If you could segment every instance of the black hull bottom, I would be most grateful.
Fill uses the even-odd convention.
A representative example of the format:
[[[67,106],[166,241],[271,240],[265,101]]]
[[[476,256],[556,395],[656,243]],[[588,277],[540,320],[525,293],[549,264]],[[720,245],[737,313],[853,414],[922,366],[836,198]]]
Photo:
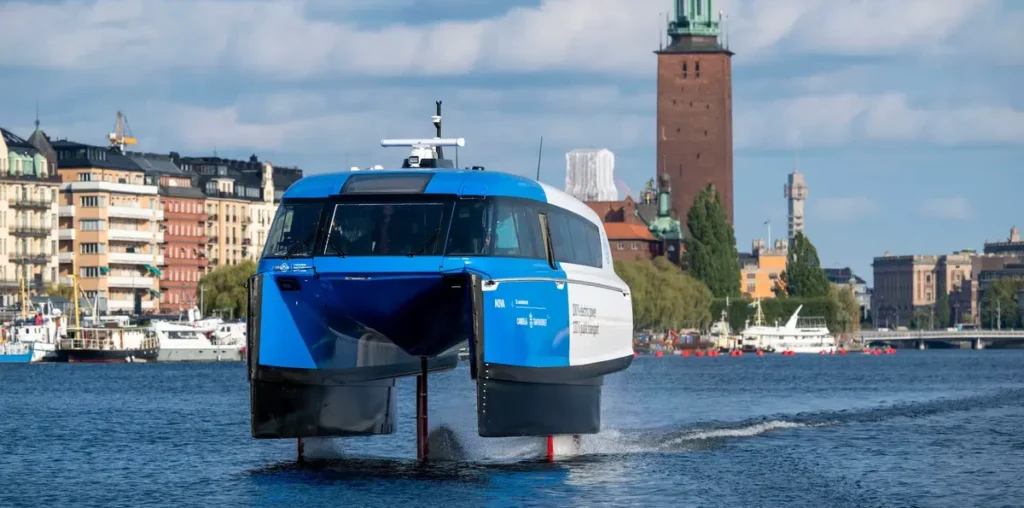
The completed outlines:
[[[376,367],[336,371],[257,367],[250,388],[252,437],[259,439],[356,436],[391,434],[396,431],[396,377],[404,376],[409,367],[403,365]],[[457,365],[457,355],[429,359],[428,372],[448,371]]]
[[[601,394],[603,377],[575,384],[528,383],[490,379],[480,381],[478,404],[478,432],[481,437],[543,436],[573,434],[594,434],[600,431]]]
[[[257,367],[255,378],[251,382],[251,432],[255,439],[356,436],[392,434],[396,431],[397,398],[395,377],[381,378],[390,374],[388,367],[331,372],[311,370]],[[484,371],[491,377],[479,378],[477,406],[479,436],[486,437],[539,436],[596,433],[600,431],[601,397],[604,374],[629,366],[631,357],[584,366],[556,368],[528,368],[486,364]],[[428,371],[435,372],[449,370],[458,361],[455,355],[429,360]]]
[[[72,350],[55,350],[56,357],[55,362],[76,363],[125,363],[137,361],[140,362],[151,362],[156,360],[159,352],[157,349],[119,350],[103,350],[76,349]]]

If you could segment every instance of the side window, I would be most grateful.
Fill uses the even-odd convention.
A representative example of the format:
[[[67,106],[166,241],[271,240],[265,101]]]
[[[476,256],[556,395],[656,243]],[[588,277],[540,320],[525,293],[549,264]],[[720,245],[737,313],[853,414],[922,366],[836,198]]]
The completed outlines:
[[[549,214],[549,226],[554,254],[555,260],[559,262],[567,262],[572,263],[575,258],[570,231],[570,216],[563,212],[556,210],[552,210]]]
[[[496,198],[488,201],[476,200],[458,201],[455,206],[446,253],[450,256],[478,256],[521,257],[537,259],[546,259],[539,218],[539,208],[525,201]]]
[[[543,244],[537,207],[525,202],[513,200],[495,199],[495,242],[493,256],[522,257],[537,259],[546,259]]]
[[[594,224],[572,213],[561,211],[552,212],[551,232],[556,261],[588,266],[602,267],[602,253],[600,232]]]
[[[474,256],[487,255],[487,238],[491,229],[492,204],[483,200],[468,200],[456,202],[455,208],[450,229],[451,230],[446,251],[448,255],[461,256]]]

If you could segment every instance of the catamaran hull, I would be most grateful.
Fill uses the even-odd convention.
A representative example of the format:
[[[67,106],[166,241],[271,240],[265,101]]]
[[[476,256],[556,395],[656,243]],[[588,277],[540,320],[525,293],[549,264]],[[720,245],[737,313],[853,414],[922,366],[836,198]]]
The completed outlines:
[[[413,275],[402,279],[365,277],[358,281],[272,273],[256,274],[249,282],[247,348],[251,394],[251,434],[256,438],[281,438],[389,434],[395,432],[396,378],[421,374],[420,357],[426,357],[428,372],[454,369],[458,362],[458,346],[467,342],[471,375],[477,382],[478,433],[484,437],[535,436],[599,432],[603,376],[627,368],[633,360],[630,330],[631,306],[622,290],[584,285],[574,286],[563,278],[487,281],[473,273]],[[395,298],[392,315],[368,302],[388,300],[381,295]]]

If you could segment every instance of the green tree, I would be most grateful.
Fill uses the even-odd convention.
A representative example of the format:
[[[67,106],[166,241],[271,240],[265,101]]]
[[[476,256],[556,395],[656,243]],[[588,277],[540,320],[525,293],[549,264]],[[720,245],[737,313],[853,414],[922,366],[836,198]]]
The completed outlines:
[[[1020,322],[1020,316],[1018,300],[1018,294],[1024,290],[1024,280],[1006,279],[1001,279],[996,281],[985,291],[980,303],[980,323],[982,327],[994,327],[1010,328],[1018,326]]]
[[[710,184],[696,196],[687,216],[687,224],[692,236],[687,238],[684,262],[692,276],[704,283],[715,297],[740,296],[740,272],[735,237],[733,227],[727,222],[724,208],[717,190]]]
[[[632,299],[634,325],[636,329],[651,329],[660,330],[686,328],[704,328],[710,321],[710,307],[712,296],[710,290],[701,282],[690,276],[664,258],[659,257],[652,262],[647,260],[640,260],[628,262],[616,261],[614,266],[617,274],[629,285]]]
[[[782,285],[786,288],[787,296],[801,298],[814,298],[831,297],[831,287],[825,272],[821,267],[819,258],[815,247],[802,233],[796,232],[788,251],[786,268],[781,275]]]
[[[44,294],[48,296],[62,297],[72,301],[74,291],[73,287],[68,285],[55,284],[45,288]]]
[[[852,287],[847,285],[843,286],[832,286],[832,297],[835,301],[837,306],[837,321],[835,330],[842,333],[855,332],[859,330],[860,324],[860,305],[855,296]]]
[[[204,288],[202,314],[206,316],[211,314],[214,310],[229,309],[235,317],[245,317],[247,312],[247,301],[246,282],[256,271],[256,263],[250,260],[246,260],[236,265],[228,265],[222,266],[203,276],[199,282],[199,286]]]
[[[955,325],[951,321],[950,305],[948,293],[944,292],[940,292],[934,304],[934,318],[936,328],[943,328]]]

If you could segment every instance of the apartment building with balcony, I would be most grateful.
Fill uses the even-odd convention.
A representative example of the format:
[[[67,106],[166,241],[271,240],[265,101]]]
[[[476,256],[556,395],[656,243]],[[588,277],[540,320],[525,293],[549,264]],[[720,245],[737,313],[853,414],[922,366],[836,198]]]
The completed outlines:
[[[29,294],[38,294],[49,285],[56,283],[58,278],[57,233],[58,196],[60,181],[54,170],[53,162],[46,157],[47,140],[38,127],[28,141],[7,130],[0,128],[0,303],[4,306],[12,305],[20,301],[22,284]]]
[[[207,250],[208,246],[206,201],[204,193],[197,187],[197,176],[179,169],[170,155],[128,152],[128,156],[146,171],[148,183],[158,186],[164,217],[161,229],[163,253],[166,264],[161,276],[161,312],[166,313],[180,313],[198,305],[197,292],[200,278],[205,274],[208,265]]]
[[[84,144],[66,140],[52,141],[57,158],[58,172],[62,181],[59,216],[59,258],[61,275],[74,273],[85,296],[103,312],[120,313],[151,313],[160,311],[160,278],[165,262],[161,247],[164,237],[161,227],[164,217],[158,186],[147,180],[145,170],[129,157],[112,148]]]
[[[178,157],[171,153],[172,158],[182,170],[196,176],[197,186],[206,197],[209,269],[219,266],[236,264],[246,259],[258,260],[283,191],[303,176],[299,168],[275,167],[269,162],[259,161],[255,155],[246,161],[212,157]]]

